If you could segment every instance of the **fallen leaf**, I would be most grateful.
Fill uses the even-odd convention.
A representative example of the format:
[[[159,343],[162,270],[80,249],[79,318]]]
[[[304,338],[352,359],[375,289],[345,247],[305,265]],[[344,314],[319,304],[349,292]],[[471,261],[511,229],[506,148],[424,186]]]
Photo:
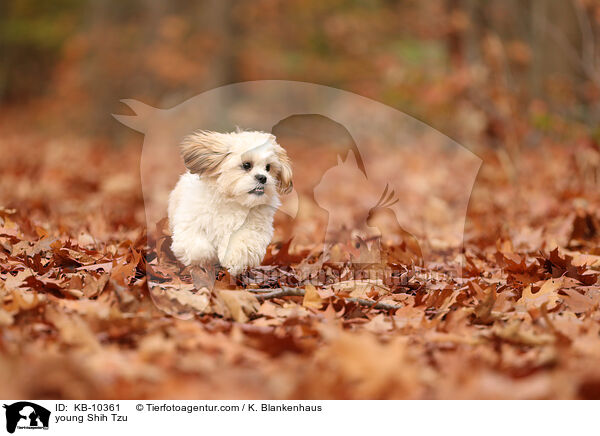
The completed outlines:
[[[303,298],[302,305],[307,308],[320,309],[324,302],[314,286],[309,284],[305,286],[305,294]]]
[[[549,311],[556,307],[560,299],[558,292],[563,286],[564,279],[562,277],[554,279],[550,279],[544,282],[540,289],[535,293],[532,292],[532,285],[528,285],[523,291],[522,296],[517,302],[517,306],[526,309],[524,310],[539,309],[545,302]]]
[[[249,320],[249,316],[251,316],[258,312],[260,305],[258,301],[254,295],[248,291],[234,290],[218,290],[216,292],[229,310],[234,320],[241,323],[245,323]]]

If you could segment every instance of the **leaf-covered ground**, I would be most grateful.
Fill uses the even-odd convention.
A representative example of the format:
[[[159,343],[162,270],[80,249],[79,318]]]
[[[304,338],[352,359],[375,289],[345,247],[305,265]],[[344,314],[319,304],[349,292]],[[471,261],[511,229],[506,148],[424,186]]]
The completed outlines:
[[[411,245],[383,246],[387,266],[393,266],[396,276],[383,274],[375,286],[357,282],[353,264],[330,264],[318,255],[318,247],[291,249],[279,242],[271,246],[264,265],[247,273],[232,290],[227,276],[221,277],[220,296],[209,304],[193,292],[177,301],[185,316],[170,316],[155,305],[146,277],[146,261],[168,253],[145,253],[145,218],[139,178],[139,145],[115,149],[77,139],[56,140],[5,133],[0,138],[0,189],[0,395],[5,398],[302,398],[306,399],[473,398],[600,398],[600,291],[597,272],[600,268],[600,223],[598,185],[599,150],[588,144],[527,149],[512,157],[492,150],[478,152],[484,160],[470,204],[463,249],[433,249],[422,266],[409,267]],[[305,295],[263,299],[255,289],[277,288],[285,275],[286,284],[303,291]],[[307,286],[307,272],[326,271],[324,281]],[[166,282],[163,272],[151,270],[158,281]],[[341,277],[337,282],[326,278],[335,273]],[[279,217],[276,226],[285,227],[286,221]]]

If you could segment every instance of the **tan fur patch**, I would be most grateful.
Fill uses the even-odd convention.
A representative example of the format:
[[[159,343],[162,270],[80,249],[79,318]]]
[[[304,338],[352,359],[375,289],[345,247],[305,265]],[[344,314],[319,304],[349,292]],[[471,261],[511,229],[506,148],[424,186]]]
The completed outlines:
[[[199,131],[187,136],[183,141],[181,145],[181,152],[185,165],[192,173],[199,174],[214,175],[222,163],[229,154],[229,146],[219,133],[207,131]]]
[[[286,194],[291,192],[293,187],[291,162],[285,150],[281,147],[278,144],[275,148],[275,152],[279,161],[280,165],[279,171],[277,177],[279,182],[278,187],[278,192],[281,194]]]

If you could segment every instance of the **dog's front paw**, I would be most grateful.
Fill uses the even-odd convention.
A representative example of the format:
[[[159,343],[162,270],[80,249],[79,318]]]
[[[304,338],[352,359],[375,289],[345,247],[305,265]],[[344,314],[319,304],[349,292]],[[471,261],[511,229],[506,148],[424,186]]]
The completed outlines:
[[[246,253],[241,249],[235,249],[231,250],[228,250],[221,262],[222,266],[226,268],[232,276],[237,276],[249,265]]]
[[[260,264],[262,256],[248,249],[244,244],[240,246],[231,246],[224,255],[221,264],[228,270],[230,274],[235,276],[238,275],[248,267],[253,267]]]
[[[239,275],[245,268],[259,266],[265,254],[268,241],[266,242],[259,238],[257,238],[255,233],[249,232],[238,232],[231,236],[226,246],[220,246],[218,253],[221,264],[233,275]]]
[[[194,237],[185,238],[181,237],[174,238],[171,247],[172,252],[174,253],[177,259],[185,265],[195,265],[208,266],[215,263],[217,256],[216,251],[206,238],[200,235],[194,235]]]

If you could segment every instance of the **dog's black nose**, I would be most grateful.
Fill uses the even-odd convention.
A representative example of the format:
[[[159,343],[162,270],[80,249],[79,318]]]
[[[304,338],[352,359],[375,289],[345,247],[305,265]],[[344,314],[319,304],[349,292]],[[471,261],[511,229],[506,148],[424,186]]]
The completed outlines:
[[[265,184],[267,180],[267,178],[266,176],[261,174],[256,174],[255,177],[261,184]]]

